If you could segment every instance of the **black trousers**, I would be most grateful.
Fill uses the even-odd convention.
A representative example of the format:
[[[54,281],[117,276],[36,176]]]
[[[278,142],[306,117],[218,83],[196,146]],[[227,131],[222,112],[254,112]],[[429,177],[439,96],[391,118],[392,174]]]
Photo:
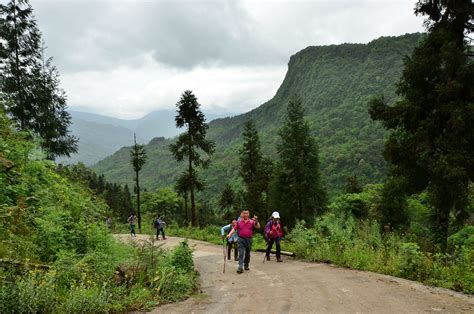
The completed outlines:
[[[281,248],[280,244],[281,238],[276,238],[272,239],[269,239],[267,245],[266,255],[269,256],[270,254],[270,252],[273,246],[273,243],[275,243],[276,247],[276,255],[277,259],[279,259],[281,255]]]
[[[234,242],[227,242],[227,259],[230,260],[231,260],[231,253],[232,247],[234,250],[234,259],[236,260],[238,257],[238,252],[237,243],[236,241]]]
[[[163,240],[165,237],[164,228],[158,228],[156,229],[157,231],[156,237],[158,240],[160,232],[162,233]]]

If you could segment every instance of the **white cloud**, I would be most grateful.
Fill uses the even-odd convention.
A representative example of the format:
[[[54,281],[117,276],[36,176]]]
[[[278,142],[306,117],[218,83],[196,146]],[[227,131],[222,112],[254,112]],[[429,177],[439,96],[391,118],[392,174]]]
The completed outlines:
[[[245,112],[269,99],[275,94],[286,72],[286,66],[199,66],[189,70],[171,67],[158,62],[149,55],[144,55],[142,64],[136,68],[124,65],[109,71],[86,71],[62,75],[63,86],[68,92],[69,100],[72,109],[78,107],[83,110],[124,118],[138,118],[154,110],[174,108],[175,104],[184,90],[190,89],[194,92],[206,112],[227,113]]]
[[[413,15],[414,0],[308,0],[304,1],[228,0],[167,1],[161,0],[32,0],[40,29],[62,75],[63,85],[69,97],[69,107],[121,117],[136,117],[157,109],[173,107],[183,90],[192,88],[206,109],[230,112],[242,112],[256,107],[272,97],[283,79],[287,63],[291,55],[308,46],[346,43],[364,43],[379,37],[422,31],[422,18]]]

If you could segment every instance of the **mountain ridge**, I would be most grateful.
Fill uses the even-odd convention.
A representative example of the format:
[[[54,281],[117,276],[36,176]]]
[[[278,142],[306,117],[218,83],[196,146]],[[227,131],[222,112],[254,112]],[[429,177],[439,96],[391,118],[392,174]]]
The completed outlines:
[[[349,44],[322,46],[310,46],[291,56],[288,65],[288,70],[282,83],[273,98],[247,113],[228,118],[214,120],[209,125],[209,138],[216,141],[216,150],[211,167],[201,172],[208,184],[208,195],[215,195],[227,180],[236,190],[240,188],[238,173],[238,153],[241,143],[241,135],[245,121],[253,118],[259,131],[264,153],[272,158],[277,158],[275,146],[278,140],[278,130],[284,118],[287,101],[292,94],[297,94],[302,98],[307,120],[313,134],[319,142],[322,174],[331,192],[342,188],[348,175],[357,175],[363,183],[381,182],[385,172],[385,163],[382,156],[383,140],[386,132],[379,124],[371,120],[367,112],[369,99],[374,95],[383,94],[389,99],[395,99],[395,84],[399,79],[403,66],[403,57],[409,55],[420,39],[422,34],[417,33],[375,39],[367,44]],[[165,144],[147,146],[150,158],[143,171],[143,184],[148,188],[172,185],[183,168],[172,160]],[[131,182],[132,175],[123,155],[120,151],[93,166],[97,171],[106,175],[109,180],[125,183]],[[114,164],[119,170],[111,171],[110,164]],[[174,140],[166,140],[167,145]]]

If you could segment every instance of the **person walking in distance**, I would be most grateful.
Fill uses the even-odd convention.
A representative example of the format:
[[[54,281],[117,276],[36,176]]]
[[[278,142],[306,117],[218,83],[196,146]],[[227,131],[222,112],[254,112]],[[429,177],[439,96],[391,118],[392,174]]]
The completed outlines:
[[[249,266],[250,260],[250,254],[252,242],[254,228],[259,229],[260,225],[258,221],[258,217],[254,215],[252,219],[249,218],[249,210],[243,210],[241,213],[241,218],[233,228],[227,236],[228,240],[235,232],[238,232],[239,240],[238,238],[239,261],[239,265],[236,273],[243,273],[243,269],[250,270]]]
[[[239,238],[237,233],[235,233],[229,238],[227,238],[227,259],[231,261],[231,253],[232,247],[234,250],[234,260],[238,262],[238,238]],[[237,223],[237,219],[233,219],[231,223],[221,228],[221,236],[223,240],[225,237],[225,233],[230,233],[231,229],[235,227]]]
[[[128,219],[127,220],[130,226],[130,233],[132,237],[136,237],[135,229],[135,225],[137,218],[137,216],[132,212]]]
[[[280,223],[280,216],[278,212],[273,212],[271,217],[268,221],[265,227],[264,231],[267,242],[266,257],[267,261],[271,260],[270,259],[270,252],[272,247],[274,242],[276,246],[276,254],[277,262],[282,262],[281,255],[281,246],[280,246],[282,235],[283,235]]]
[[[163,240],[168,239],[165,237],[164,228],[165,224],[166,224],[162,219],[160,214],[158,214],[154,222],[154,229],[155,227],[157,231],[156,235],[156,239],[159,240],[159,236],[160,232],[162,234],[162,238]]]

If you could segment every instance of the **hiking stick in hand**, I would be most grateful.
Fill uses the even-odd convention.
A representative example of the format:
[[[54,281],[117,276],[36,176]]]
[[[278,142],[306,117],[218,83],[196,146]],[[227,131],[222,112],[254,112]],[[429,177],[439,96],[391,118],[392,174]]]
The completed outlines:
[[[223,248],[224,260],[223,273],[225,273],[226,261],[226,252],[225,239],[223,239]]]
[[[266,240],[266,249],[264,254],[263,263],[264,264],[266,260],[266,256],[268,249],[269,242],[270,241]]]

